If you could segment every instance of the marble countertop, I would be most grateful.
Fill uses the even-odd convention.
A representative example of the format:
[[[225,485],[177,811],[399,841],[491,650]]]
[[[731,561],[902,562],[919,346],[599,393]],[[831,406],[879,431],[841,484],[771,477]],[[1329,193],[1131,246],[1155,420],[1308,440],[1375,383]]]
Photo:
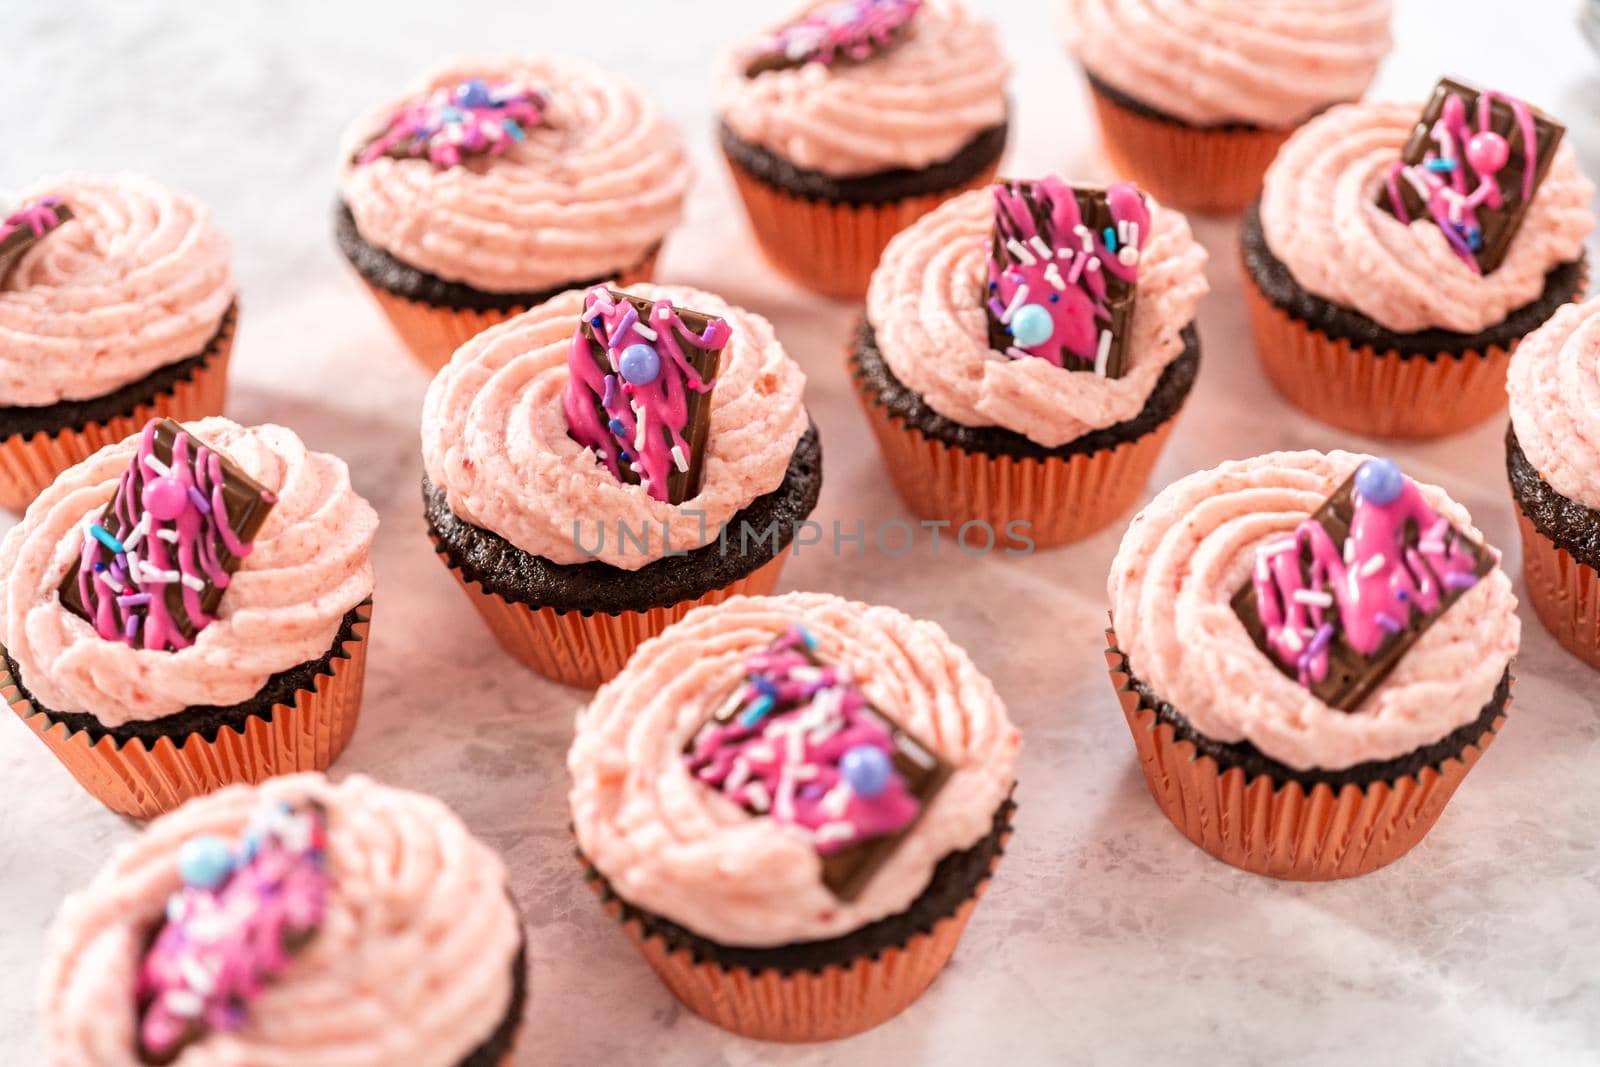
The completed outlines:
[[[507,857],[529,926],[531,1001],[518,1064],[1142,1063],[1158,1059],[1260,1063],[1595,1063],[1600,1053],[1600,708],[1594,673],[1558,649],[1529,612],[1509,725],[1422,846],[1394,866],[1353,882],[1281,884],[1212,861],[1171,827],[1149,798],[1101,659],[1105,575],[1120,531],[1035,558],[969,558],[923,541],[904,559],[809,552],[792,561],[782,584],[889,603],[941,622],[996,681],[1025,737],[1014,844],[950,968],[909,1012],[874,1032],[831,1046],[784,1048],[733,1038],[680,1009],[582,885],[567,836],[565,751],[582,693],[536,679],[501,652],[430,550],[421,519],[416,421],[427,377],[400,349],[332,245],[330,227],[336,135],[347,118],[449,51],[556,50],[592,57],[649,85],[689,132],[703,167],[687,224],[667,246],[661,276],[715,290],[768,316],[804,370],[828,457],[819,521],[908,518],[888,485],[847,383],[842,351],[856,308],[808,297],[763,268],[712,150],[707,57],[714,44],[754,28],[785,4],[711,0],[682,5],[613,0],[603,21],[590,5],[498,0],[461,17],[447,6],[405,2],[138,5],[107,2],[30,5],[8,13],[0,98],[8,99],[0,188],[66,169],[138,169],[205,197],[234,241],[243,309],[230,414],[243,422],[280,421],[351,462],[357,486],[381,511],[376,614],[363,722],[335,773],[359,771],[442,796]],[[0,720],[0,1060],[40,1062],[33,995],[45,927],[58,902],[137,829],[89,799],[12,715]],[[1511,88],[1563,117],[1589,174],[1600,176],[1600,61],[1577,30],[1578,0],[1398,0],[1397,44],[1375,91],[1420,98],[1442,70]],[[1200,311],[1205,369],[1156,475],[1156,486],[1223,460],[1280,448],[1364,445],[1296,414],[1275,396],[1250,350],[1232,222],[1199,220],[1214,290]],[[1011,172],[1105,178],[1081,84],[1060,47],[1055,0],[973,0],[999,18],[1017,67]],[[1498,423],[1446,442],[1386,449],[1467,504],[1519,573]]]

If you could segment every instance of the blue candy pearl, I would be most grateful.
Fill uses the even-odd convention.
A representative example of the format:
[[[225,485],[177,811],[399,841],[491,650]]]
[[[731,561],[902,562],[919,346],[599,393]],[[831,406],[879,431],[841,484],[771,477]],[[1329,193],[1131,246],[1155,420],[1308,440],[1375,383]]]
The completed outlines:
[[[180,847],[177,858],[179,873],[186,885],[203,890],[216,889],[228,876],[234,868],[234,858],[228,845],[222,838],[212,835],[201,835],[187,841]]]
[[[472,107],[487,107],[493,103],[487,83],[481,79],[472,79],[459,86],[457,92],[457,99],[463,106]]]
[[[647,385],[656,380],[660,372],[660,359],[657,353],[650,345],[637,343],[630,346],[623,351],[620,361],[620,370],[624,379],[633,385],[640,386]]]
[[[1019,308],[1014,314],[1009,325],[1017,344],[1023,347],[1032,347],[1048,341],[1054,333],[1054,322],[1049,312],[1044,306],[1037,304],[1026,304]]]
[[[1356,473],[1356,489],[1363,499],[1375,505],[1387,505],[1399,498],[1404,486],[1404,475],[1393,461],[1386,459],[1372,459],[1363,463]]]
[[[865,798],[870,798],[878,795],[888,786],[893,770],[889,757],[880,749],[870,745],[858,745],[846,751],[840,762],[840,773],[855,794]]]

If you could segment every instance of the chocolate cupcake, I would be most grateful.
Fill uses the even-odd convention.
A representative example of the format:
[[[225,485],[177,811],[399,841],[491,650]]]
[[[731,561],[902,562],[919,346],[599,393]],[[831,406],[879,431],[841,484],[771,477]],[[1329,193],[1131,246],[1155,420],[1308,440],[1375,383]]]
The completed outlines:
[[[816,505],[822,477],[820,443],[801,400],[805,378],[764,319],[696,289],[644,285],[620,292],[604,288],[567,292],[465,344],[430,386],[423,413],[424,505],[431,535],[442,558],[506,649],[536,671],[570,684],[594,686],[620,669],[635,646],[698,604],[773,589],[795,531]]]
[[[850,359],[855,385],[899,493],[920,518],[947,521],[966,538],[1023,549],[1063,544],[1088,536],[1123,515],[1139,498],[1197,374],[1200,346],[1193,324],[1197,303],[1207,291],[1205,250],[1192,238],[1186,219],[1125,184],[1101,190],[1048,178],[962,194],[894,238],[874,276],[863,321]]]
[[[1067,0],[1068,45],[1084,68],[1109,161],[1120,175],[1138,183],[1165,203],[1187,211],[1215,214],[1237,213],[1259,193],[1263,175],[1279,148],[1297,127],[1329,106],[1360,99],[1390,47],[1391,0],[1275,0],[1270,4],[1197,3],[1191,0],[1153,5],[1146,0]]]
[[[338,1063],[341,1067],[507,1067],[522,1019],[527,983],[524,938],[503,863],[439,801],[355,776],[335,785],[316,773],[281,777],[258,787],[237,786],[189,803],[155,822],[114,855],[89,886],[67,898],[50,930],[43,976],[43,1033],[48,1067],[150,1067],[162,1064]]]
[[[814,1041],[842,1037],[878,1025],[915,1001],[946,964],[1002,852],[1010,830],[1014,777],[1020,739],[992,685],[936,624],[819,593],[745,599],[696,610],[645,646],[579,713],[569,764],[574,835],[591,884],[667,986],[690,1009],[726,1029],[767,1040]]]
[[[717,78],[720,141],[759,245],[773,266],[797,284],[825,295],[856,300],[865,290],[877,259],[892,236],[951,196],[992,181],[1006,144],[1009,118],[1005,90],[1009,67],[993,24],[970,13],[958,0],[812,0],[785,23],[725,54]]]
[[[99,449],[135,433],[153,416],[192,419],[222,413],[237,312],[228,241],[213,225],[209,209],[191,197],[135,175],[95,176],[76,174],[41,180],[12,208],[0,203],[0,506],[20,512],[61,472]]]
[[[0,544],[0,638],[5,696],[17,714],[90,793],[117,812],[148,818],[197,794],[296,770],[323,770],[339,755],[355,727],[362,694],[373,577],[369,554],[378,518],[352,487],[343,461],[308,450],[292,432],[277,426],[244,427],[216,417],[183,426],[163,419],[62,473]]]
[[[1463,509],[1435,487],[1411,482],[1392,462],[1341,452],[1269,454],[1191,475],[1164,489],[1130,524],[1108,579],[1113,625],[1107,659],[1152,795],[1173,824],[1212,856],[1246,870],[1291,880],[1359,876],[1392,862],[1419,842],[1503,724],[1521,629],[1509,580]]]
[[[1293,405],[1343,430],[1385,437],[1432,437],[1466,430],[1503,410],[1506,367],[1515,344],[1565,303],[1580,298],[1586,277],[1584,241],[1594,224],[1589,202],[1594,191],[1553,121],[1519,99],[1445,80],[1425,105],[1373,103],[1337,107],[1309,123],[1290,139],[1268,172],[1259,205],[1246,213],[1242,231],[1246,286],[1258,354],[1272,383]]]
[[[1592,666],[1600,667],[1600,452],[1600,409],[1595,408],[1597,367],[1600,363],[1600,299],[1558,309],[1548,322],[1523,340],[1512,357],[1508,381],[1511,423],[1507,433],[1507,469],[1523,544],[1523,570],[1529,597],[1541,621],[1563,646]]]
[[[564,290],[604,283],[630,284],[650,280],[664,237],[679,222],[693,174],[679,131],[645,94],[623,79],[576,60],[529,57],[457,61],[425,76],[407,95],[376,108],[352,124],[343,142],[335,229],[338,243],[412,353],[432,371],[476,332],[544,302]]]

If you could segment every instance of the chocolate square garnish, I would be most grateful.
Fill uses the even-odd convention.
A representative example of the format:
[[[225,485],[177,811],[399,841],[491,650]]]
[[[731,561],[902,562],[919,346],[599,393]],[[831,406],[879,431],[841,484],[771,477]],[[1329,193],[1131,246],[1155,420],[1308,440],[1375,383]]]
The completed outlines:
[[[749,673],[684,746],[683,755],[692,776],[752,813],[808,830],[821,857],[823,883],[840,901],[854,900],[901,843],[954,770],[948,762],[868,701],[845,672],[817,656],[811,635],[797,625],[749,661]]]
[[[68,205],[53,197],[49,197],[24,205],[0,221],[0,284],[28,249],[74,216]]]
[[[277,498],[226,457],[202,443],[172,419],[160,418],[145,425],[134,458],[99,520],[83,533],[83,548],[59,589],[61,604],[95,626],[103,638],[161,651],[184,649],[213,618],[232,573],[237,569]]]
[[[746,77],[753,78],[765,72],[799,68],[812,61],[827,65],[864,62],[884,53],[902,42],[910,31],[913,18],[922,5],[922,0],[835,0],[816,7],[773,32],[744,68]]]
[[[1498,563],[1494,552],[1464,535],[1423,501],[1413,485],[1390,464],[1386,474],[1402,483],[1402,495],[1391,504],[1379,505],[1360,499],[1360,468],[1292,535],[1281,537],[1261,548],[1251,577],[1230,602],[1257,647],[1288,677],[1296,679],[1324,703],[1347,712],[1355,711],[1377,688],[1425,631]],[[1351,539],[1358,509],[1374,508],[1363,538]],[[1270,589],[1276,601],[1263,614],[1260,589]],[[1277,576],[1272,567],[1292,562],[1286,579]],[[1318,678],[1316,662],[1320,646],[1326,671]],[[1426,589],[1432,588],[1437,601],[1430,603]],[[1352,579],[1358,587],[1352,601]]]
[[[570,436],[592,451],[622,482],[643,485],[653,498],[677,505],[693,498],[701,489],[711,412],[711,397],[723,352],[732,330],[722,318],[605,288],[595,288],[589,291],[569,359],[570,376],[565,401]]]
[[[1377,206],[1404,222],[1426,217],[1437,223],[1458,255],[1482,274],[1492,273],[1503,261],[1537,190],[1547,174],[1566,128],[1537,108],[1501,93],[1480,89],[1447,77],[1440,79],[1403,150],[1377,194]]]
[[[995,212],[985,305],[989,346],[1014,358],[1042,358],[1063,369],[1093,372],[1109,379],[1126,373],[1140,257],[1151,224],[1147,198],[1128,182],[1105,188],[1073,186],[1053,177],[994,186]]]

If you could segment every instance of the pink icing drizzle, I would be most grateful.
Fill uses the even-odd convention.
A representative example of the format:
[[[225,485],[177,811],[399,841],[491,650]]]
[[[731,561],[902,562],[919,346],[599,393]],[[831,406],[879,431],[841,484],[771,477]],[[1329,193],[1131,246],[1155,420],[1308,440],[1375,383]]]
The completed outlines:
[[[58,197],[51,196],[42,198],[25,205],[0,221],[0,241],[8,237],[19,228],[26,226],[30,228],[35,238],[41,237],[61,224],[61,219],[54,209],[62,203]]]
[[[1097,358],[1109,343],[1110,314],[1107,305],[1107,273],[1132,284],[1137,281],[1140,252],[1151,231],[1151,215],[1143,197],[1132,183],[1110,185],[1105,192],[1116,226],[1112,240],[1085,227],[1072,187],[1058,177],[1050,176],[1034,184],[1034,196],[1049,203],[1051,215],[1050,235],[1041,234],[1017,186],[1008,184],[994,186],[996,232],[1012,244],[1019,263],[1007,264],[991,256],[988,264],[989,308],[1002,323],[1010,324],[1019,310],[1030,304],[1048,312],[1053,328],[1047,340],[1030,345],[1014,343],[1006,351],[1012,358],[1039,357],[1057,366],[1067,366],[1067,356],[1090,364],[1101,374],[1104,364]]]
[[[626,383],[618,373],[604,374],[594,357],[592,343],[580,325],[570,343],[568,361],[570,376],[564,396],[564,408],[571,436],[594,453],[619,480],[622,462],[636,463],[642,485],[655,500],[668,501],[668,476],[674,468],[687,470],[690,445],[682,435],[687,423],[686,388],[708,393],[716,382],[701,379],[682,350],[683,337],[705,350],[723,349],[731,338],[731,328],[724,319],[712,319],[699,335],[690,330],[668,299],[651,303],[650,324],[641,323],[637,310],[628,300],[615,300],[606,288],[598,285],[586,294],[582,316],[605,347],[612,368],[621,367],[624,351],[638,344],[653,349],[660,361],[655,379],[645,384]],[[601,422],[600,409],[605,411],[607,422]]]
[[[259,996],[267,982],[288,968],[292,953],[321,928],[328,904],[330,881],[325,865],[326,818],[320,806],[276,802],[261,808],[233,857],[234,869],[216,886],[187,885],[169,898],[166,919],[139,966],[135,996],[140,1008],[139,1042],[145,1056],[164,1062],[178,1047],[206,1032],[236,1030],[245,1020],[249,1002]]]
[[[458,166],[468,155],[501,155],[526,137],[525,130],[543,123],[549,101],[543,92],[517,81],[501,81],[491,85],[482,79],[469,79],[457,85],[438,87],[426,96],[403,105],[389,117],[383,132],[358,153],[356,162],[363,165],[396,151],[419,157],[425,155],[438,168]]]
[[[803,626],[793,625],[766,649],[747,660],[749,678],[735,698],[738,709],[725,723],[714,720],[701,729],[685,759],[692,775],[747,809],[809,831],[817,852],[823,856],[866,840],[898,832],[916,819],[921,806],[898,773],[891,773],[882,790],[864,797],[845,779],[840,763],[850,750],[867,745],[891,759],[896,749],[884,721],[870,713],[865,696],[841,666],[819,664],[808,654],[815,642]]]
[[[1376,503],[1355,491],[1349,538],[1341,547],[1314,518],[1303,521],[1291,537],[1268,543],[1258,554],[1253,577],[1258,609],[1271,648],[1283,664],[1295,667],[1303,685],[1326,678],[1329,665],[1328,650],[1337,632],[1360,654],[1370,656],[1408,621],[1412,610],[1427,614],[1437,611],[1446,591],[1471,587],[1477,583],[1476,561],[1448,520],[1431,507],[1409,479],[1402,478],[1398,493],[1390,503]],[[1312,552],[1308,575],[1302,571],[1301,556],[1305,546]],[[1416,544],[1407,544],[1407,530],[1417,531]]]
[[[158,420],[152,419],[145,427],[132,462],[123,475],[114,500],[121,539],[109,538],[123,550],[116,551],[98,536],[106,531],[97,523],[84,533],[78,580],[79,593],[99,636],[149,650],[172,651],[190,646],[167,604],[166,589],[179,581],[184,610],[196,634],[215,619],[201,608],[205,583],[225,590],[231,576],[221,557],[223,551],[242,559],[253,546],[240,540],[228,522],[221,457],[187,433],[178,434],[173,444],[171,465],[162,465],[154,452]],[[168,531],[176,535],[172,541],[161,536]]]
[[[1384,178],[1393,213],[1404,223],[1411,222],[1400,186],[1403,180],[1413,187],[1456,254],[1477,273],[1482,273],[1475,255],[1482,243],[1482,231],[1476,216],[1480,208],[1500,209],[1504,203],[1496,176],[1510,155],[1504,137],[1490,129],[1492,103],[1497,97],[1513,110],[1526,157],[1522,178],[1522,201],[1532,199],[1538,158],[1536,125],[1529,106],[1518,98],[1486,89],[1477,97],[1476,130],[1468,124],[1465,104],[1457,94],[1448,95],[1430,134],[1438,147],[1429,149],[1422,164],[1408,165],[1402,160],[1394,161]]]
[[[841,58],[859,61],[869,59],[891,45],[893,35],[913,18],[922,5],[922,0],[839,0],[816,9],[776,31],[761,47],[760,52],[780,56],[793,63],[818,62],[828,66]]]

